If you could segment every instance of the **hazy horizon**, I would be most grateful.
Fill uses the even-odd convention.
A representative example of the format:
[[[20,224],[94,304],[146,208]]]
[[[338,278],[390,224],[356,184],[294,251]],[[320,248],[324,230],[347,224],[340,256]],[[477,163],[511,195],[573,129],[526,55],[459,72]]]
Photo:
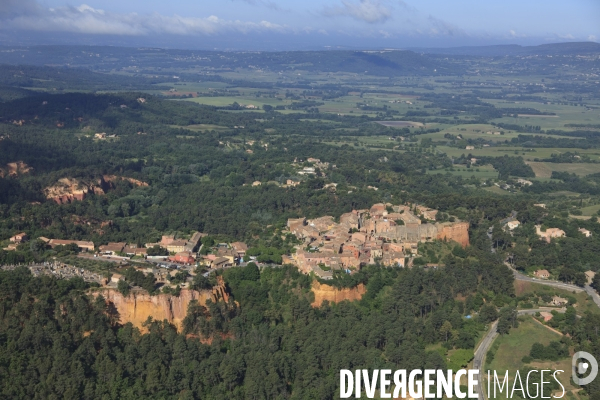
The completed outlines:
[[[438,48],[516,44],[526,46],[564,42],[597,42],[600,37],[600,3],[590,0],[581,0],[575,5],[554,0],[521,2],[514,0],[493,3],[470,0],[447,2],[439,0],[337,0],[318,1],[234,0],[215,3],[178,0],[167,3],[152,1],[87,0],[81,4],[58,0],[1,0],[0,5],[0,45],[35,45],[40,44],[142,46],[188,49],[223,50],[314,50],[332,48],[396,48]]]

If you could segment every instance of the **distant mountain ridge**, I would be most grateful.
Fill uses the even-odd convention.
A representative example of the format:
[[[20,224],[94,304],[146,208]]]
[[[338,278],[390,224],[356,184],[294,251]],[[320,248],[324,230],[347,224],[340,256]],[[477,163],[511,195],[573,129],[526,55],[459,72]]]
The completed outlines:
[[[0,47],[0,101],[6,101],[28,95],[22,89],[43,86],[51,90],[66,88],[73,89],[152,90],[155,84],[183,80],[193,81],[206,79],[208,75],[193,72],[196,68],[210,72],[211,80],[223,79],[220,74],[247,68],[277,72],[293,72],[298,85],[308,86],[311,82],[302,75],[302,71],[334,73],[341,72],[379,76],[405,76],[456,75],[465,73],[465,65],[461,64],[464,57],[484,57],[561,56],[571,57],[600,55],[600,44],[593,42],[574,42],[547,44],[536,46],[503,45],[445,48],[295,51],[246,51],[242,52],[181,50],[143,47],[79,46],[62,46]],[[112,74],[117,71],[128,75]],[[538,63],[547,62],[539,58]],[[230,79],[228,83],[237,84]]]
[[[486,57],[505,56],[540,55],[556,55],[587,54],[600,53],[600,43],[592,42],[573,42],[569,43],[554,43],[535,46],[507,45],[475,46],[469,46],[446,48],[419,48],[409,49],[418,52],[428,54],[461,55],[472,56],[488,56]]]

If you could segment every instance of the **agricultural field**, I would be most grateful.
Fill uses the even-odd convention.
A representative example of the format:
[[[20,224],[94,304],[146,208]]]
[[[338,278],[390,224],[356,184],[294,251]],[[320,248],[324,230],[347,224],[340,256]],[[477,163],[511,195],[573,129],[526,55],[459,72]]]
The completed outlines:
[[[498,179],[498,171],[494,169],[492,165],[484,165],[480,166],[476,165],[469,168],[465,168],[464,166],[456,166],[456,167],[438,170],[428,170],[426,174],[443,174],[441,175],[449,174],[453,176],[460,176],[463,178],[469,178],[473,177],[485,180],[490,179]]]
[[[600,204],[596,204],[598,205],[594,205],[581,208],[581,209],[583,216],[588,216],[597,215],[600,210]]]
[[[440,132],[420,135],[420,138],[429,138],[435,141],[443,141],[447,139],[443,136],[448,133],[456,136],[460,135],[464,140],[473,139],[481,139],[498,143],[502,143],[518,137],[520,135],[533,137],[535,134],[521,133],[504,129],[498,127],[490,124],[465,124],[446,126],[434,123],[429,123],[424,126],[427,128],[441,128]],[[577,140],[581,140],[582,139],[567,136],[553,135],[552,137],[557,138]]]
[[[536,321],[530,316],[522,316],[518,318],[520,322],[518,328],[513,328],[509,334],[499,336],[495,341],[490,351],[494,353],[493,360],[489,363],[486,356],[486,363],[485,370],[495,371],[499,374],[509,370],[509,382],[508,387],[512,388],[515,371],[519,370],[527,365],[539,370],[543,369],[558,370],[563,370],[564,373],[556,375],[564,386],[566,391],[573,392],[577,390],[570,382],[571,361],[570,357],[565,358],[557,361],[533,361],[527,364],[522,361],[523,357],[529,354],[531,348],[534,343],[540,343],[546,346],[552,341],[560,341],[561,335],[554,332]],[[508,398],[503,394],[498,393],[496,398],[503,399]],[[487,381],[484,386],[487,387]]]
[[[230,129],[229,127],[222,126],[210,124],[195,124],[193,125],[181,126],[175,125],[171,125],[171,127],[176,128],[181,128],[196,132],[219,131]]]
[[[550,158],[554,154],[560,154],[568,152],[589,156],[591,160],[596,160],[600,161],[600,151],[596,149],[562,148],[527,148],[519,146],[512,147],[510,146],[484,147],[476,147],[475,149],[467,150],[463,148],[459,148],[442,145],[438,145],[435,149],[452,157],[458,157],[463,154],[471,154],[475,157],[481,156],[494,157],[502,156],[506,155],[511,156],[521,156],[527,162],[535,162],[540,159]]]
[[[511,117],[506,117],[492,120],[496,123],[501,123],[539,126],[543,129],[555,129],[574,130],[571,128],[565,127],[565,125],[572,124],[600,124],[600,112],[596,109],[591,109],[581,105],[575,105],[559,104],[555,102],[550,103],[528,102],[523,101],[515,102],[492,100],[485,100],[499,108],[533,108],[543,112],[556,114],[554,115],[535,115],[519,114],[517,118]]]
[[[560,172],[565,172],[582,176],[593,174],[600,173],[600,163],[561,163],[539,162],[526,161],[527,164],[531,166],[536,176],[540,178],[550,178],[553,171]]]

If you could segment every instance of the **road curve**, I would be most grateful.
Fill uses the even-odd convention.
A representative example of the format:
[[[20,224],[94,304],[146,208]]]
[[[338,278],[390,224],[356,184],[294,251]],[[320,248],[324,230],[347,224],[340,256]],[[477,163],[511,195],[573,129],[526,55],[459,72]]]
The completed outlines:
[[[505,262],[505,264],[513,273],[515,280],[530,282],[555,287],[562,289],[575,291],[580,292],[585,290],[587,293],[587,289],[574,285],[552,280],[531,278],[519,272],[515,269],[508,263]],[[599,306],[600,308],[600,303],[595,303]],[[590,288],[592,291],[594,290]]]
[[[483,379],[484,377],[484,362],[485,356],[498,334],[497,331],[497,325],[498,321],[494,321],[483,339],[476,350],[473,361],[474,369],[479,369],[479,376],[477,388],[478,396],[479,400],[485,400],[486,398],[484,391]],[[541,311],[547,311],[550,309],[542,309],[538,308],[538,309],[517,310],[519,315],[534,314]],[[565,312],[564,308],[556,311]]]

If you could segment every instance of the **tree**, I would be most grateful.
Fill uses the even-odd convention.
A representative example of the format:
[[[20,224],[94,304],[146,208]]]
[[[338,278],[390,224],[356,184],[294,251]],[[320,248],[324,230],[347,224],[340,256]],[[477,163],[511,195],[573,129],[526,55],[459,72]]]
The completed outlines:
[[[484,304],[481,308],[479,315],[480,320],[485,323],[489,323],[498,319],[498,312],[495,306],[491,304]]]
[[[579,286],[584,286],[587,280],[584,273],[568,267],[565,267],[560,270],[558,279],[567,283],[571,283],[575,284]]]
[[[452,325],[449,321],[445,321],[440,328],[440,335],[447,343],[450,334],[452,331]]]
[[[147,250],[147,255],[150,256],[168,256],[169,254],[168,250],[158,245],[155,245]]]
[[[118,291],[125,297],[129,295],[130,291],[130,286],[128,282],[126,280],[122,279],[118,281],[117,287]]]
[[[208,278],[204,277],[201,273],[198,273],[194,276],[191,287],[195,290],[201,290],[210,289],[212,286]]]
[[[518,327],[518,318],[517,320],[518,314],[516,308],[508,306],[501,309],[499,313],[499,318],[498,322],[497,331],[500,334],[508,334],[510,329]]]
[[[30,249],[33,253],[38,254],[38,255],[43,253],[47,248],[47,244],[43,241],[39,239],[35,239],[30,242]]]
[[[591,284],[591,287],[595,289],[596,291],[600,293],[600,273],[597,272],[595,275]]]

